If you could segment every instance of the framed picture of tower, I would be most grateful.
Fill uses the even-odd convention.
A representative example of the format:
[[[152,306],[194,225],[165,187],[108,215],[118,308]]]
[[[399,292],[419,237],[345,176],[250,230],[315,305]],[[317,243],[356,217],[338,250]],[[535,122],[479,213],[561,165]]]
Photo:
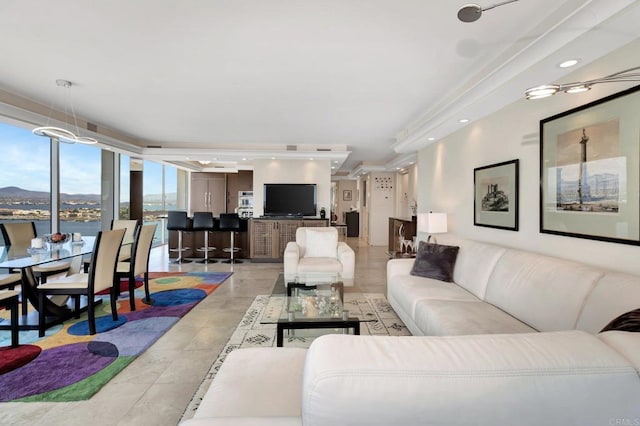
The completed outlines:
[[[476,168],[474,170],[474,225],[516,231],[518,230],[518,201],[519,179],[519,160],[513,160]]]
[[[635,245],[640,245],[640,86],[622,92],[545,119],[540,121],[540,232],[566,236]]]

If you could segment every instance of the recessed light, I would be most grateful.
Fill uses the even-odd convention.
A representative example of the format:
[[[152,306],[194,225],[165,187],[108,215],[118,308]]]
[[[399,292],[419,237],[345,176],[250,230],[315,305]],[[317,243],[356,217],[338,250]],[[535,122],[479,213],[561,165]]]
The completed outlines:
[[[331,169],[335,169],[336,167],[335,166],[331,166]]]
[[[469,122],[469,119],[463,118],[464,119],[459,119],[459,123],[465,123]]]
[[[275,157],[271,157],[272,160],[275,160],[277,158]]]
[[[336,164],[339,162],[336,160],[333,161],[335,165]]]
[[[242,161],[246,161],[248,159],[246,158],[242,158]]]
[[[400,167],[396,167],[396,170],[401,170],[401,168]]]
[[[429,136],[428,141],[434,141],[435,139],[435,137],[430,137]]]
[[[577,59],[572,59],[561,62],[562,63],[558,64],[558,67],[563,68],[568,68],[574,66],[579,63],[579,60]]]

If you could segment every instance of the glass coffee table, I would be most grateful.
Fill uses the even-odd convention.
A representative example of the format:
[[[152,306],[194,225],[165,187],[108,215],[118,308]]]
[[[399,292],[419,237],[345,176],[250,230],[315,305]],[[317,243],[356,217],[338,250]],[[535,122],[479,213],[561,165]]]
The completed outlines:
[[[285,277],[282,273],[278,276],[266,308],[260,321],[261,324],[277,324],[276,346],[283,347],[284,332],[299,329],[338,329],[345,330],[352,329],[355,335],[360,335],[360,322],[377,321],[375,317],[361,317],[344,309],[344,292],[343,283],[339,274],[313,273]]]

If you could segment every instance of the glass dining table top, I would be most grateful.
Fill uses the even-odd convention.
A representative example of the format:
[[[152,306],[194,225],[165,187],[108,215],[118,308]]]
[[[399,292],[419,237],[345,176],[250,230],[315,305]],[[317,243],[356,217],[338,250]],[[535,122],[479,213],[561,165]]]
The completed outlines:
[[[93,252],[96,237],[82,236],[82,242],[73,242],[69,241],[61,244],[51,244],[47,243],[43,249],[34,249],[24,246],[0,246],[0,268],[22,269],[70,258],[77,256],[87,255]]]

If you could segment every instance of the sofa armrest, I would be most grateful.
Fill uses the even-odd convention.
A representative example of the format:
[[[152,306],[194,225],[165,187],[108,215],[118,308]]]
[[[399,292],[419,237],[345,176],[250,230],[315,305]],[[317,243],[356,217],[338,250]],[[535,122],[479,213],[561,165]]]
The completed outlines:
[[[284,267],[284,272],[285,276],[296,276],[300,255],[299,248],[296,242],[290,241],[292,242],[288,242],[285,248],[283,259]]]
[[[346,279],[345,284],[348,286],[350,282],[353,286],[353,281],[355,270],[355,254],[352,248],[348,246],[345,242],[339,242],[337,246],[337,258],[342,265],[342,278]]]
[[[302,417],[305,426],[339,424],[347,418],[350,425],[392,424],[479,424],[488,425],[517,423],[523,425],[562,424],[607,424],[614,418],[640,418],[640,379],[636,370],[625,358],[594,336],[580,331],[436,337],[432,336],[416,337],[326,335],[315,340],[308,351],[303,378]]]
[[[413,267],[415,259],[393,259],[388,261],[387,266],[387,282],[391,281],[391,277],[398,275],[409,275]]]
[[[300,417],[202,417],[200,418],[194,418],[181,423],[180,426],[301,426],[302,422]]]

